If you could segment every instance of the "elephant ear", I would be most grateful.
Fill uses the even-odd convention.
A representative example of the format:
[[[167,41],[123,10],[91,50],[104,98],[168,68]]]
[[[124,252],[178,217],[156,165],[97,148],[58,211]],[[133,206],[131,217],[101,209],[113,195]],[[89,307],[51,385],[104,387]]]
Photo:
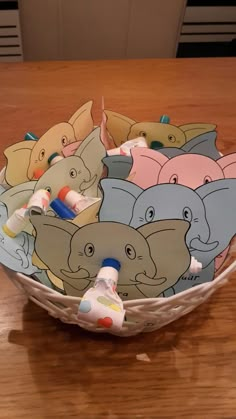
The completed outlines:
[[[150,248],[152,258],[156,266],[157,270],[156,276],[159,278],[166,278],[166,281],[158,286],[158,295],[174,285],[178,280],[182,274],[186,272],[190,265],[191,259],[185,240],[186,235],[190,227],[189,223],[183,220],[163,220],[144,225],[137,230],[145,237]]]
[[[170,159],[177,156],[182,155],[186,153],[183,149],[184,148],[167,147],[162,148],[158,149],[158,152],[162,154]]]
[[[4,152],[7,162],[5,174],[5,179],[9,185],[14,186],[29,180],[27,176],[27,172],[30,160],[31,151],[35,145],[35,141],[21,141],[7,148]]]
[[[0,186],[0,201],[1,199],[1,195],[5,192],[7,192],[5,191],[9,189],[7,189],[1,185]]]
[[[137,122],[125,116],[115,112],[107,110],[104,110],[105,114],[107,118],[106,126],[109,134],[111,135],[114,141],[116,146],[119,147],[122,143],[126,141],[132,125],[133,125]]]
[[[221,156],[219,152],[216,147],[216,139],[217,135],[216,131],[212,131],[205,134],[202,134],[192,139],[184,145],[181,149],[188,153],[196,154],[200,154],[211,158],[216,161]]]
[[[79,147],[81,145],[82,141],[78,141],[74,142],[70,144],[69,144],[63,148],[62,153],[62,154],[64,157],[68,157],[74,155],[76,151]]]
[[[98,183],[103,173],[103,165],[102,160],[106,155],[106,151],[104,145],[101,141],[100,136],[100,131],[101,131],[100,127],[95,128],[81,144],[77,150],[74,156],[79,156],[83,160],[85,167],[89,170],[90,174],[91,186],[90,188],[86,189],[86,196],[99,196],[98,189]]]
[[[71,222],[79,227],[83,227],[84,225],[91,224],[97,222],[98,222],[98,213],[100,208],[101,202],[102,201],[99,201],[94,203],[85,209],[80,212]]]
[[[106,151],[104,146],[100,139],[100,127],[97,127],[91,132],[81,144],[78,148],[74,155],[80,157],[83,161],[85,165],[91,173],[92,177],[95,174],[97,167],[102,166],[102,160],[106,155]]]
[[[75,136],[78,141],[81,141],[85,139],[93,129],[94,125],[92,116],[91,111],[93,103],[93,101],[90,101],[86,103],[75,112],[68,122],[73,126],[75,132]]]
[[[201,252],[202,254],[205,253],[210,261],[214,259],[224,250],[225,250],[236,233],[236,179],[222,179],[203,185],[195,190],[202,199],[206,210],[206,218],[209,225],[210,233],[210,237],[208,242],[218,242],[218,245],[209,252]],[[199,260],[196,253],[196,258]]]
[[[16,209],[18,209],[25,205],[29,200],[33,193],[37,182],[35,181],[30,181],[23,183],[13,187],[7,190],[0,195],[0,201],[4,203],[6,205],[8,212],[8,216],[10,217]]]
[[[103,194],[103,201],[102,201],[99,213],[99,221],[108,221],[119,222],[125,224],[129,224],[132,217],[133,207],[138,196],[144,191],[136,185],[130,182],[123,180],[106,178],[101,180],[101,186]]]
[[[187,124],[179,126],[180,129],[184,132],[186,139],[186,141],[188,141],[195,137],[199,135],[213,131],[216,129],[216,125],[214,124],[199,123],[195,123],[193,124]]]
[[[101,129],[101,140],[103,143],[106,149],[108,150],[116,147],[114,142],[108,132],[107,127],[107,117],[104,110],[104,99],[102,96],[102,112]]]
[[[225,178],[236,178],[236,153],[232,153],[232,154],[227,155],[217,160],[217,162],[223,170]]]
[[[132,157],[128,156],[119,155],[116,155],[112,156],[108,156],[103,159],[103,164],[107,167],[108,171],[107,177],[109,178],[126,179],[129,175],[132,165]]]
[[[70,245],[72,236],[78,229],[78,227],[71,223],[55,217],[36,215],[29,217],[32,224],[36,231],[35,248],[36,254],[41,261],[45,265],[56,275],[60,277],[61,270],[68,270],[68,260],[70,252]]]
[[[144,189],[156,185],[158,181],[159,174],[164,164],[169,160],[166,156],[162,154],[157,151],[146,148],[140,148],[139,147],[131,149],[131,153],[133,160],[133,164],[130,173],[129,177],[132,182]]]

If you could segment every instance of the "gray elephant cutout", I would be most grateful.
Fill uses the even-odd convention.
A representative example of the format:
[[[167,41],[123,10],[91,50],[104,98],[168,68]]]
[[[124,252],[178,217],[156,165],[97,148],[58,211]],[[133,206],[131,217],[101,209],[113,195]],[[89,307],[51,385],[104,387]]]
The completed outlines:
[[[27,203],[34,192],[36,187],[37,181],[30,181],[15,186],[7,190],[4,190],[0,196],[0,201],[6,205],[8,211],[8,215],[11,216],[16,209],[20,208],[26,204]]]
[[[103,179],[101,185],[104,195],[99,215],[99,221],[111,220],[126,223],[137,229],[142,225],[159,220],[172,219],[182,219],[188,221],[191,225],[186,237],[186,243],[192,256],[202,263],[203,268],[196,279],[192,282],[192,273],[186,272],[174,288],[182,290],[189,288],[189,284],[194,285],[212,280],[214,276],[214,259],[225,250],[236,233],[236,179],[228,179],[218,180],[202,186],[195,191],[185,186],[174,184],[170,184],[156,185],[145,190],[138,187],[134,190],[131,183],[123,180],[113,179]]]
[[[185,242],[185,236],[190,224],[182,220],[174,220],[162,221],[141,227],[140,231],[126,225],[112,222],[90,224],[80,228],[69,222],[57,218],[36,215],[31,217],[31,221],[36,230],[35,251],[38,256],[54,275],[62,280],[66,294],[82,296],[87,289],[93,285],[99,271],[103,259],[108,257],[117,259],[121,264],[118,283],[118,291],[123,299],[155,297],[162,293],[165,289],[173,285],[188,267],[190,263],[190,255]],[[170,265],[167,260],[172,257],[174,263]]]
[[[54,289],[56,289],[55,288],[50,280],[47,275],[47,272],[44,270],[43,269],[40,273],[34,274],[32,276],[33,279],[49,288]]]
[[[157,151],[163,154],[168,158],[172,158],[185,153],[198,154],[208,157],[212,158],[214,160],[218,160],[221,156],[221,155],[216,146],[217,135],[216,131],[206,133],[202,134],[192,139],[186,143],[180,148],[174,148],[169,147],[159,148]]]
[[[32,256],[34,249],[34,238],[23,232],[14,238],[9,237],[2,229],[8,218],[7,208],[4,204],[0,202],[0,263],[10,269],[16,272],[22,273],[26,275],[30,275],[42,272],[37,267],[32,264]]]
[[[193,273],[187,272],[183,275],[181,276],[177,282],[171,289],[166,289],[168,290],[164,291],[164,296],[170,296],[181,292],[192,287],[194,287],[213,280],[215,273],[215,265],[213,260],[209,265],[197,273]],[[172,290],[173,294],[169,291]]]
[[[2,203],[6,206],[9,218],[13,214],[15,210],[20,208],[24,206],[29,200],[32,196],[35,191],[36,191],[37,181],[30,181],[14,186],[9,189],[4,191],[0,196],[0,203]],[[25,227],[23,231],[31,235],[33,228],[30,222]],[[54,211],[49,207],[47,214],[55,215]]]
[[[102,202],[100,208],[98,216],[99,221],[104,221],[117,222],[129,225],[132,217],[132,211],[134,204],[136,200],[143,191],[143,189],[134,184],[130,182],[118,179],[112,179],[106,178],[102,179],[100,183],[103,194]]]
[[[209,266],[209,260],[213,259],[227,248],[236,233],[236,179],[221,179],[204,185],[196,189],[196,192],[202,200],[206,211],[206,216],[210,231],[210,236],[209,240],[213,242],[218,242],[218,246],[208,251],[206,255],[204,245],[202,248],[201,244],[194,241],[192,243],[194,249],[193,256],[197,258],[201,258],[204,267]]]
[[[156,185],[145,190],[130,182],[124,180],[114,179],[102,179],[101,184],[103,192],[103,199],[99,213],[99,221],[114,221],[130,225],[135,228],[138,228],[145,224],[158,220],[173,219],[183,219],[191,223],[191,227],[187,234],[186,241],[189,248],[193,248],[191,244],[192,240],[197,238],[201,243],[205,244],[205,251],[217,245],[217,243],[207,244],[210,236],[209,226],[206,219],[205,207],[199,195],[193,190],[182,185],[172,184],[166,184]]]
[[[104,165],[107,167],[107,177],[109,178],[126,179],[128,176],[130,172],[132,165],[132,157],[130,156],[116,155],[112,156],[106,156],[103,160]]]
[[[46,270],[42,270],[41,272],[31,275],[32,278],[38,282],[44,285],[49,288],[59,292],[63,294],[64,294],[63,290],[57,287],[56,286],[56,285],[52,283],[47,274],[47,272]]]
[[[0,195],[1,195],[8,189],[6,188],[2,185],[0,185]]]
[[[181,148],[177,148],[165,147],[157,150],[160,153],[164,155],[170,159],[177,156],[182,155],[187,153]]]

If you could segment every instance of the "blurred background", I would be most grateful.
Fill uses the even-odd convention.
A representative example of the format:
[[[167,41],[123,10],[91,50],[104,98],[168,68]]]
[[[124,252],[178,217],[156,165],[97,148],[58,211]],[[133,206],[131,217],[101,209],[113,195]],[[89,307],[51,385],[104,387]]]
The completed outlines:
[[[75,60],[143,58],[172,57],[189,57],[236,56],[236,1],[218,0],[187,0],[45,0],[0,0],[0,61],[12,62],[17,61],[56,60]]]

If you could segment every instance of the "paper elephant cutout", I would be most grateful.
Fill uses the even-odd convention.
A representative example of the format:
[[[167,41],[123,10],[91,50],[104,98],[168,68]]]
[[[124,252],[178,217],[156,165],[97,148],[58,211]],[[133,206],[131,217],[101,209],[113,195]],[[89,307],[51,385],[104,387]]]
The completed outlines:
[[[216,160],[210,158],[199,154],[185,154],[179,155],[170,159],[158,151],[144,148],[133,148],[131,152],[133,160],[133,164],[129,176],[133,182],[144,189],[157,184],[170,183],[174,183],[184,185],[189,187],[195,189],[206,183],[225,178],[236,178],[236,153],[224,156]]]
[[[157,141],[164,147],[181,147],[191,139],[201,134],[216,130],[216,124],[196,123],[182,125],[178,127],[173,125],[157,122],[138,122],[123,115],[109,110],[104,110],[107,119],[106,124],[107,131],[113,139],[116,146],[120,146],[123,142],[143,136],[146,140],[149,147],[152,141]]]
[[[107,169],[107,177],[112,178],[122,179],[126,179],[129,175],[133,162],[132,156],[114,155],[112,156],[106,156],[103,160],[103,162]]]
[[[91,197],[97,197],[99,194],[98,184],[103,172],[103,165],[102,161],[106,154],[105,148],[100,139],[100,128],[98,127],[93,130],[81,144],[73,156],[70,156],[60,161],[48,169],[37,182],[35,189],[36,192],[39,189],[49,189],[51,194],[51,199],[55,199],[57,197],[58,193],[63,186],[68,186],[73,190]]]
[[[35,251],[39,258],[50,270],[54,275],[62,280],[66,294],[82,296],[87,289],[93,285],[102,263],[103,259],[108,257],[117,259],[121,264],[118,283],[118,292],[123,299],[129,299],[149,297],[155,297],[174,284],[178,279],[188,268],[190,264],[190,255],[185,242],[186,233],[189,227],[189,223],[182,220],[171,220],[158,222],[143,226],[138,230],[123,224],[110,222],[90,224],[80,228],[67,221],[52,217],[35,215],[31,217],[31,221],[36,231]],[[170,257],[173,263],[169,263]]]
[[[32,275],[32,277],[33,279],[49,288],[53,289],[59,292],[62,291],[55,286],[54,285],[49,278],[46,270],[42,270],[41,272]]]
[[[8,218],[7,208],[4,204],[0,202],[0,263],[13,271],[29,275],[40,272],[40,269],[32,264],[32,256],[34,249],[34,238],[23,232],[16,237],[14,238],[9,237],[2,229]]]
[[[204,283],[212,281],[214,279],[215,273],[214,262],[212,262],[206,267],[197,273],[191,273],[187,272],[179,278],[179,279],[176,284],[163,292],[163,297],[169,297],[175,294],[177,294],[188,289]]]
[[[68,122],[59,123],[52,127],[36,141],[21,141],[7,148],[4,153],[7,160],[5,177],[8,184],[14,186],[33,179],[35,170],[40,169],[45,171],[49,168],[48,159],[55,152],[61,154],[64,147],[79,140],[81,141],[85,139],[93,129],[93,119],[91,114],[92,102],[91,100],[79,108],[69,120]]]
[[[214,275],[214,265],[216,257],[222,253],[229,245],[236,232],[236,179],[227,179],[217,180],[199,187],[196,191],[183,185],[171,184],[156,185],[145,190],[130,182],[116,179],[102,179],[101,184],[103,192],[103,199],[99,213],[99,221],[120,222],[129,225],[135,228],[140,228],[140,226],[160,220],[171,219],[180,219],[188,221],[191,225],[186,235],[186,243],[192,256],[202,263],[203,269],[201,273],[201,282],[212,280]],[[182,286],[188,288],[189,282],[185,280]],[[211,271],[211,276],[207,274]]]
[[[158,149],[158,151],[170,158],[174,157],[178,155],[187,153],[198,154],[209,157],[215,160],[220,159],[221,155],[216,146],[217,132],[215,131],[205,133],[201,134],[193,138],[186,143],[180,148],[172,147],[166,147]]]
[[[80,212],[74,219],[69,221],[78,227],[82,227],[88,224],[98,222],[98,213],[100,205],[100,202],[96,202]],[[48,268],[37,255],[35,251],[34,250],[32,257],[32,263],[40,269],[45,270],[46,270],[48,281],[49,279],[51,283],[54,288],[60,291],[64,291],[64,288],[62,280],[52,273]],[[40,281],[42,277],[42,275],[41,274],[40,277]]]
[[[64,186],[69,186],[71,189],[88,196],[97,197],[100,193],[98,186],[103,170],[103,165],[102,160],[106,153],[104,146],[100,140],[100,128],[95,128],[83,142],[77,150],[76,155],[68,157],[60,161],[48,169],[41,177],[38,181],[30,181],[13,187],[4,192],[0,197],[0,201],[4,203],[7,207],[9,216],[17,209],[21,207],[27,203],[34,192],[40,189],[46,189],[50,191],[51,196],[51,200],[56,198],[60,189]]]
[[[221,156],[215,145],[216,139],[216,131],[202,134],[192,139],[188,142],[181,148],[169,147],[159,148],[158,151],[154,150],[151,150],[151,153],[154,157],[156,152],[161,154],[171,159],[175,157],[191,153],[192,154],[198,154],[204,156],[209,157],[214,160],[218,160]],[[108,177],[115,178],[123,179],[127,179],[131,172],[133,161],[132,157],[128,156],[118,155],[119,156],[106,156],[103,161],[108,170]],[[132,154],[136,153],[137,148],[134,148]]]

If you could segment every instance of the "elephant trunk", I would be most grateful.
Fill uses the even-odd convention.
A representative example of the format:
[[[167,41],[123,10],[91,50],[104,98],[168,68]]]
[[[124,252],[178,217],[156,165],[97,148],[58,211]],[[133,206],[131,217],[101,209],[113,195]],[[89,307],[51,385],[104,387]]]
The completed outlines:
[[[192,239],[189,246],[191,250],[195,250],[203,252],[208,252],[214,250],[219,244],[219,242],[218,241],[207,243],[201,241],[199,237],[197,238]]]
[[[152,278],[148,276],[144,273],[141,273],[136,276],[136,280],[142,284],[147,285],[154,286],[161,285],[167,281],[167,278],[165,277],[156,278]]]
[[[91,179],[87,181],[88,180],[83,180],[83,181],[80,186],[80,190],[83,191],[84,191],[92,187],[95,182],[97,178],[97,175],[94,175]]]

